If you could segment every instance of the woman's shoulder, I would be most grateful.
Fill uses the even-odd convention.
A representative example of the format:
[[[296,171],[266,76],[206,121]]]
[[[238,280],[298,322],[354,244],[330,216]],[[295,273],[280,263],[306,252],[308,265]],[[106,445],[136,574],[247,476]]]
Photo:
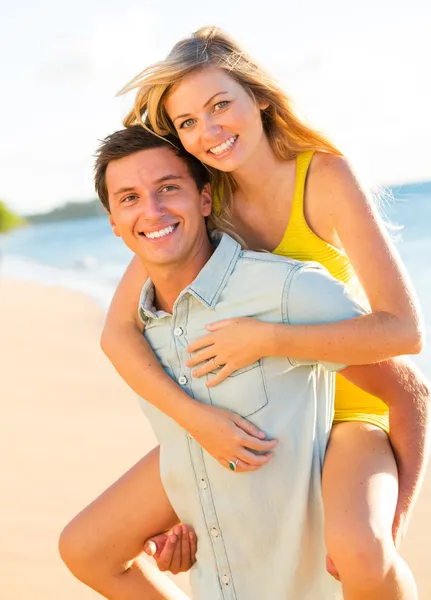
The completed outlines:
[[[361,184],[349,160],[344,156],[321,152],[316,152],[311,163],[307,183],[307,193],[309,197],[310,204],[314,213],[317,209],[328,211],[331,213],[342,211],[344,205],[367,204],[368,200],[366,190]]]
[[[356,175],[351,164],[345,156],[324,152],[316,151],[311,162],[309,174],[310,180],[313,180],[321,185],[325,186],[333,184],[341,184],[354,181],[358,184]]]

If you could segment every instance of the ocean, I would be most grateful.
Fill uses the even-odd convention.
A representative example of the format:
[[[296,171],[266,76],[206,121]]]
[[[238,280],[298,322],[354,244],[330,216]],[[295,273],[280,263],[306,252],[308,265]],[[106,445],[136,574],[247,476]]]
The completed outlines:
[[[105,310],[108,306],[116,286],[132,255],[120,240],[113,235],[107,217],[101,216],[84,219],[34,225],[18,229],[0,239],[0,276],[43,283],[47,285],[62,286],[86,293],[98,302]],[[397,239],[396,244],[415,287],[425,319],[427,344],[424,351],[413,359],[431,376],[431,350],[429,346],[431,327],[431,187],[429,183],[399,186],[392,189],[394,199],[386,203],[383,209],[386,220],[394,226],[392,234]]]

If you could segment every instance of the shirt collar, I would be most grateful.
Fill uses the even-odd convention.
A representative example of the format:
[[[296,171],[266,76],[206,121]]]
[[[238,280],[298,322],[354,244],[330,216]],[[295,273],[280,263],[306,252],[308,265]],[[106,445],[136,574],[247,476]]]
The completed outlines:
[[[239,257],[241,250],[241,245],[227,234],[212,233],[211,238],[212,242],[216,245],[216,249],[208,261],[201,270],[193,282],[181,292],[175,304],[179,301],[184,294],[189,293],[208,308],[214,308],[223,290],[226,285]],[[154,287],[152,282],[149,278],[145,283],[141,293],[139,305],[139,316],[144,324],[150,319],[161,318],[168,314],[163,311],[157,311],[154,307]]]

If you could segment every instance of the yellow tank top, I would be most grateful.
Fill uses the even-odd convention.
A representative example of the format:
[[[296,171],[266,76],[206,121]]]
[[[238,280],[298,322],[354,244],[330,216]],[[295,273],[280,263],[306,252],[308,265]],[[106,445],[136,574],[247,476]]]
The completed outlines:
[[[302,261],[316,261],[323,265],[333,277],[344,282],[355,295],[363,295],[358,281],[349,259],[344,252],[326,242],[317,236],[307,224],[304,214],[304,195],[306,179],[309,166],[315,151],[308,151],[299,154],[296,163],[296,180],[290,218],[282,240],[273,253]]]
[[[344,252],[326,242],[317,236],[307,224],[304,213],[304,193],[307,174],[314,152],[308,151],[299,154],[297,158],[295,187],[289,223],[281,241],[273,253],[302,261],[316,261],[323,265],[333,277],[344,282],[352,293],[367,301],[348,257]],[[342,377],[337,375],[337,381],[335,399],[335,422],[350,421],[365,421],[389,431],[388,407],[377,398],[361,390]]]
[[[362,301],[367,303],[366,297],[361,287],[348,257],[345,253],[318,237],[307,224],[304,213],[304,193],[308,169],[315,151],[307,151],[299,154],[296,160],[296,177],[294,194],[288,226],[280,243],[272,253],[303,261],[315,261],[323,265],[333,277],[345,283],[351,292]],[[389,433],[389,420],[388,407],[379,399],[363,391],[338,374],[336,380],[335,407],[334,422],[357,421],[366,422],[377,426]],[[220,199],[217,194],[213,197],[215,211],[220,212]]]

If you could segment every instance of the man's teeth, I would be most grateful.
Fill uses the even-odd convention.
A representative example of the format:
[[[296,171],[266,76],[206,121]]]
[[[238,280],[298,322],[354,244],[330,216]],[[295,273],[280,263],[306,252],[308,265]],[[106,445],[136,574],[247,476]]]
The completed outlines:
[[[151,239],[160,238],[165,236],[174,231],[174,226],[169,226],[165,228],[154,232],[149,232],[145,234],[146,237]]]
[[[212,153],[217,155],[222,153],[232,147],[237,138],[237,136],[233,136],[225,142],[209,150]]]

